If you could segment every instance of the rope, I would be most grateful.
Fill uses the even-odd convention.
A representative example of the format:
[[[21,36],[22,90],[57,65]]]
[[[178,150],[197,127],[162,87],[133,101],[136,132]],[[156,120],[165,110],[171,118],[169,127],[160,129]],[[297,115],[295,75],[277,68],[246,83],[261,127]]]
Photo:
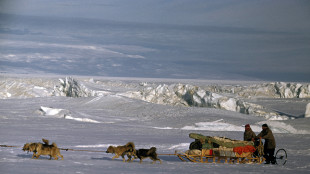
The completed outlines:
[[[0,145],[0,147],[17,147],[22,148],[20,146],[16,146],[4,145]]]
[[[80,151],[95,152],[105,152],[107,151],[102,151],[88,150],[81,150],[73,149],[63,148],[59,148],[60,150],[69,151]],[[0,145],[0,147],[10,147],[23,148],[19,146],[4,145]]]
[[[83,150],[75,149],[63,148],[59,148],[60,150],[69,151],[79,151],[92,152],[96,152],[100,153],[98,152],[103,153],[101,152],[105,153],[106,151],[89,150]],[[4,145],[0,145],[0,147],[10,147],[23,148],[19,146]],[[173,154],[159,154],[157,155],[164,156],[173,156],[177,154],[175,153]]]
[[[99,152],[97,153],[101,152],[99,153],[103,152],[105,153],[106,151],[89,150],[83,150],[75,149],[63,148],[59,148],[60,150],[69,151],[78,151],[93,152]],[[0,145],[0,147],[10,147],[23,148],[19,146],[4,145]],[[159,154],[157,155],[164,156],[172,156],[176,155],[176,151],[174,154]]]
[[[93,152],[105,152],[107,151],[102,151],[88,150],[83,150],[71,149],[59,148],[60,150],[69,151],[80,151]]]

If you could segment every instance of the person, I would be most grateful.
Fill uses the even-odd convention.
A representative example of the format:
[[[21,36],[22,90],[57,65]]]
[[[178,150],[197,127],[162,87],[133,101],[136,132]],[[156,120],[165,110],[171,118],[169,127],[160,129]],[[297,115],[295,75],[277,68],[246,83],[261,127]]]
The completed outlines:
[[[201,140],[197,139],[195,139],[195,141],[191,143],[190,144],[189,149],[192,150],[196,150],[194,149],[201,150],[202,149],[202,145]]]
[[[260,138],[265,140],[264,149],[264,156],[266,159],[266,163],[264,164],[270,164],[270,161],[272,164],[276,164],[274,154],[276,146],[276,144],[275,139],[271,130],[266,123],[262,125],[262,130],[256,137],[256,138]]]
[[[253,141],[254,143],[256,136],[256,135],[252,130],[249,124],[246,124],[245,127],[244,137],[244,141]]]

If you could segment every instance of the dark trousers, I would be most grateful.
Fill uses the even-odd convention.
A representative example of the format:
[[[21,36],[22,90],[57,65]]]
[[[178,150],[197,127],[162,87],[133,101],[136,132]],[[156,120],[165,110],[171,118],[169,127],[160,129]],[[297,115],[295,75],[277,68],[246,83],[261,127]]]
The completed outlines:
[[[270,149],[264,148],[264,156],[266,159],[266,163],[271,163],[269,162],[275,163],[275,156],[274,158],[275,149]]]

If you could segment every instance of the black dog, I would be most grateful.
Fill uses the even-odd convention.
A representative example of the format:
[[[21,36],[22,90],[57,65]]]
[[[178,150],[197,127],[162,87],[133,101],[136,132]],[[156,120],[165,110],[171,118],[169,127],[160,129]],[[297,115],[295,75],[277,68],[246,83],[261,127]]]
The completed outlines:
[[[136,150],[136,154],[139,159],[140,159],[140,163],[142,163],[142,160],[145,158],[149,158],[154,161],[152,162],[153,164],[157,162],[155,161],[160,161],[161,164],[163,162],[157,157],[156,148],[154,147],[149,148],[151,149],[142,149]]]

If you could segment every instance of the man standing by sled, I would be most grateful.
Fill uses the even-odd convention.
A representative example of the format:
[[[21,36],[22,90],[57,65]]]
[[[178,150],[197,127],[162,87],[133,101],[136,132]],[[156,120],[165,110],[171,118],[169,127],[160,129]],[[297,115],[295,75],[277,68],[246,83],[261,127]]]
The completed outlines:
[[[256,137],[256,135],[252,130],[249,124],[246,124],[245,127],[244,137],[244,141],[253,141],[253,143]]]
[[[275,159],[274,154],[276,146],[275,138],[274,137],[272,132],[269,128],[267,124],[263,124],[262,126],[262,130],[256,137],[256,138],[260,138],[265,139],[264,150],[264,156],[266,159],[266,163],[264,164],[270,164],[270,161],[273,164],[275,164]]]

